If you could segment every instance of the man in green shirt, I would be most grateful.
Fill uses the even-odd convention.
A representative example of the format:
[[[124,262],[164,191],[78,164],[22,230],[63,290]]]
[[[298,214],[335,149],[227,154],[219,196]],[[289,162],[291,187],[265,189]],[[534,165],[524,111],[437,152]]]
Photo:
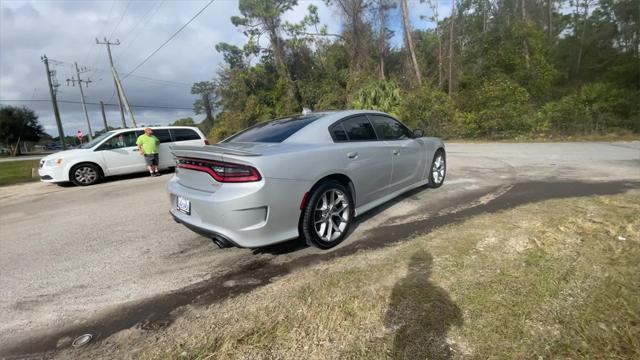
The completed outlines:
[[[144,128],[144,134],[138,137],[136,143],[138,150],[144,157],[146,164],[151,176],[159,176],[158,170],[159,156],[159,146],[160,142],[158,138],[153,135],[152,129],[148,128]]]

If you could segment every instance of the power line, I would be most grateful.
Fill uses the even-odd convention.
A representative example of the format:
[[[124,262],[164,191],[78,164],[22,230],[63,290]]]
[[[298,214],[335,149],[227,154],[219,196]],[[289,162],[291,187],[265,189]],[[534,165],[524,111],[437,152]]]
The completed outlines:
[[[128,33],[130,34],[135,32],[139,28],[143,29],[157,13],[164,3],[165,0],[157,1],[152,7],[143,15],[142,20],[137,23]],[[131,46],[135,42],[142,32],[138,31],[133,38],[127,44],[123,50],[117,56],[116,60],[119,60],[127,51]],[[151,13],[152,9],[154,11]]]
[[[194,15],[191,19],[175,32],[163,43],[132,70],[127,74],[123,76],[123,80],[130,76],[133,73],[143,65],[153,56],[175,37],[185,28],[193,21],[216,0],[210,0],[207,4]]]
[[[117,0],[113,0],[106,19],[105,24],[104,24],[100,33],[104,33],[106,29],[107,24],[108,24],[110,19]],[[84,58],[83,63],[87,63],[92,54],[94,49],[96,48],[96,44],[92,44]],[[93,59],[92,64],[94,64],[96,59],[94,56]]]
[[[130,104],[131,107],[145,108],[160,109],[188,110],[192,110],[194,108],[190,107],[169,106],[157,105],[136,105]],[[52,100],[44,99],[0,99],[0,102],[49,102]],[[65,100],[57,100],[58,103],[81,104],[81,101]],[[92,102],[86,102],[87,105],[100,105],[100,103]],[[105,106],[119,106],[119,104],[104,103]]]
[[[108,38],[108,40],[112,40],[111,39],[117,30],[129,8],[131,4],[131,0],[129,0],[119,20],[112,31]]]
[[[169,83],[178,85],[191,86],[193,85],[193,83],[176,81],[171,80],[159,79],[143,75],[131,75],[131,77],[137,78],[145,80],[160,82]],[[113,71],[105,68],[95,67],[90,66],[86,68],[91,72],[103,72],[110,73]],[[56,60],[55,59],[56,64],[67,66],[72,70],[75,68],[72,62],[60,60]],[[49,59],[53,62],[55,60]],[[197,81],[192,81],[195,82]]]

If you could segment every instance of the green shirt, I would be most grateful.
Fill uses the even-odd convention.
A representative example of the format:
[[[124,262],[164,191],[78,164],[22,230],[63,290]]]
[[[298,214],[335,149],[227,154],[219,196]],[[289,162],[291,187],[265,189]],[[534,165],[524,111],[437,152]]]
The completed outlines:
[[[141,146],[142,150],[143,150],[144,154],[154,154],[158,153],[158,146],[159,142],[158,138],[153,135],[149,136],[143,134],[138,137],[136,143],[137,145]]]

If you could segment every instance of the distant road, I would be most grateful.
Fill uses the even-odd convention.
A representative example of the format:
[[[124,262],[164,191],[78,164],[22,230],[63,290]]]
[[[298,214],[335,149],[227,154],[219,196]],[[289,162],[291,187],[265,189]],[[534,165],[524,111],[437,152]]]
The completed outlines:
[[[42,154],[40,155],[26,156],[10,157],[4,158],[0,158],[0,163],[3,162],[21,161],[26,160],[38,160],[49,154]]]

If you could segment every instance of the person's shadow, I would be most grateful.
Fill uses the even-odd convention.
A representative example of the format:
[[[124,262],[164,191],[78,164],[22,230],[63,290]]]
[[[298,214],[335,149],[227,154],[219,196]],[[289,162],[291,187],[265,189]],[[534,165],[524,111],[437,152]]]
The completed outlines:
[[[385,325],[387,331],[394,333],[393,346],[391,356],[395,359],[449,359],[453,357],[453,352],[447,341],[447,332],[450,327],[462,325],[462,314],[459,308],[451,299],[444,289],[433,284],[429,280],[433,258],[427,253],[420,251],[413,255],[408,266],[408,274],[395,285],[391,295],[390,304],[386,314]]]

